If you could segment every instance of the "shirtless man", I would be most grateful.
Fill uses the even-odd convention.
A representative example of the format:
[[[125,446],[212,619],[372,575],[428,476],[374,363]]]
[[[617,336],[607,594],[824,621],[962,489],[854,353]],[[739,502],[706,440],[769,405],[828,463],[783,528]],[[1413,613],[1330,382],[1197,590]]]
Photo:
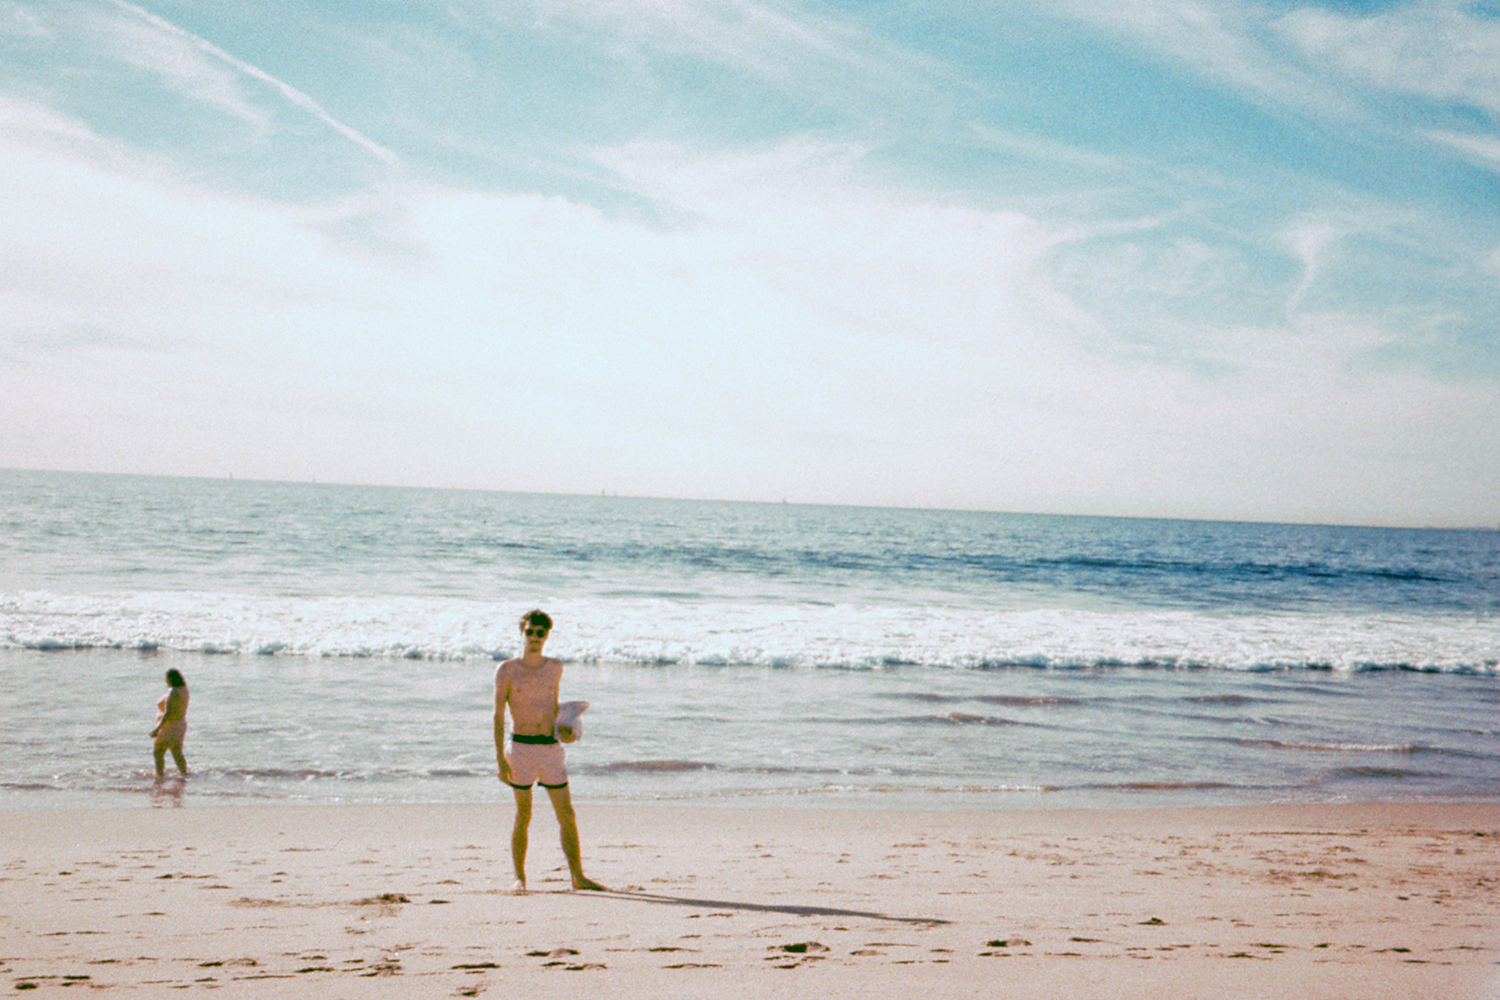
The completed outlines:
[[[520,622],[526,648],[522,656],[504,661],[495,672],[494,738],[500,779],[513,788],[516,810],[512,841],[515,893],[526,891],[524,868],[532,806],[532,783],[540,783],[548,792],[559,823],[561,841],[575,890],[605,890],[583,874],[575,813],[571,801],[563,747],[554,736],[559,687],[563,666],[559,660],[543,656],[542,650],[552,627],[551,618],[537,609],[524,615]],[[512,743],[510,755],[506,755],[504,716],[508,705],[512,721]]]
[[[148,734],[155,739],[153,748],[157,781],[163,781],[165,754],[169,749],[182,776],[188,775],[182,747],[187,726],[186,713],[189,701],[189,692],[182,675],[175,667],[165,672],[169,690],[157,703],[157,726]]]

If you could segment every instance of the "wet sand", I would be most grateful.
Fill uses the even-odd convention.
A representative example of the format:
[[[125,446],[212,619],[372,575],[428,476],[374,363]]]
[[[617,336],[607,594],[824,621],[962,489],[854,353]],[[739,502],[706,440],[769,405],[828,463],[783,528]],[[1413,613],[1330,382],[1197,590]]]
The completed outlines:
[[[147,997],[210,991],[225,998],[285,996],[290,986],[327,997],[484,996],[561,989],[608,997],[781,997],[790,990],[885,997],[1097,997],[1500,998],[1500,803],[1359,805],[1006,813],[789,810],[578,804],[586,868],[610,893],[571,892],[546,801],[536,804],[527,895],[510,895],[509,802],[486,806],[197,806],[189,795],[154,808],[0,811],[0,988],[52,991],[79,986]]]

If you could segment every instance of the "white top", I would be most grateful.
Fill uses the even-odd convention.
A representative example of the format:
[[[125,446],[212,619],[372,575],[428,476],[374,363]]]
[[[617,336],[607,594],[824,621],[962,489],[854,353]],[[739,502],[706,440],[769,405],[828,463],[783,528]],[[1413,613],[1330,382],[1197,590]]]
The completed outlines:
[[[582,734],[581,715],[589,707],[589,703],[585,701],[570,701],[563,703],[559,706],[555,727],[556,738],[563,743],[575,742]]]

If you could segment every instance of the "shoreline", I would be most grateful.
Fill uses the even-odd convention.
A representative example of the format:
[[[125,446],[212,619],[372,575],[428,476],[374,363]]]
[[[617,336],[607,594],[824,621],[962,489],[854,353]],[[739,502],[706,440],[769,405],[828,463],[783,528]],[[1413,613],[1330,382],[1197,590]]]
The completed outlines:
[[[508,895],[510,804],[398,805],[213,804],[208,807],[4,808],[0,843],[0,980],[18,988],[77,984],[156,996],[173,987],[258,998],[312,985],[345,996],[476,995],[502,990],[582,987],[622,997],[778,996],[793,988],[876,995],[1195,997],[1211,982],[1226,996],[1491,998],[1500,983],[1500,800],[1003,811],[725,807],[579,800],[578,807],[586,872],[615,891],[601,894],[570,892],[550,810],[539,801],[532,824],[528,895]]]
[[[568,667],[563,694],[594,699],[586,738],[567,754],[580,791],[611,801],[730,799],[750,805],[876,808],[1141,808],[1285,801],[1442,800],[1500,794],[1500,736],[1491,724],[1500,693],[1493,677],[1258,673],[1122,668],[1095,673],[1016,668],[982,672],[909,666],[869,671],[668,666],[640,669],[612,662]],[[77,654],[0,655],[22,722],[0,776],[0,805],[114,805],[104,797],[144,801],[149,790],[151,710],[168,666],[182,670],[194,692],[185,753],[193,771],[186,800],[493,802],[497,783],[492,746],[493,671],[479,665],[387,660],[217,656],[94,650]],[[318,718],[287,718],[287,703],[319,705]]]

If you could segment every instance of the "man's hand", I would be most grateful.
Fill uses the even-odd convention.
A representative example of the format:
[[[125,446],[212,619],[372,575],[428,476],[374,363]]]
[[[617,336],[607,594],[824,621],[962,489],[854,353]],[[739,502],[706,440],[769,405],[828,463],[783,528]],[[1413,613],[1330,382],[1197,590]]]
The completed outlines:
[[[508,761],[502,759],[499,768],[499,777],[501,781],[510,784],[511,773]]]

